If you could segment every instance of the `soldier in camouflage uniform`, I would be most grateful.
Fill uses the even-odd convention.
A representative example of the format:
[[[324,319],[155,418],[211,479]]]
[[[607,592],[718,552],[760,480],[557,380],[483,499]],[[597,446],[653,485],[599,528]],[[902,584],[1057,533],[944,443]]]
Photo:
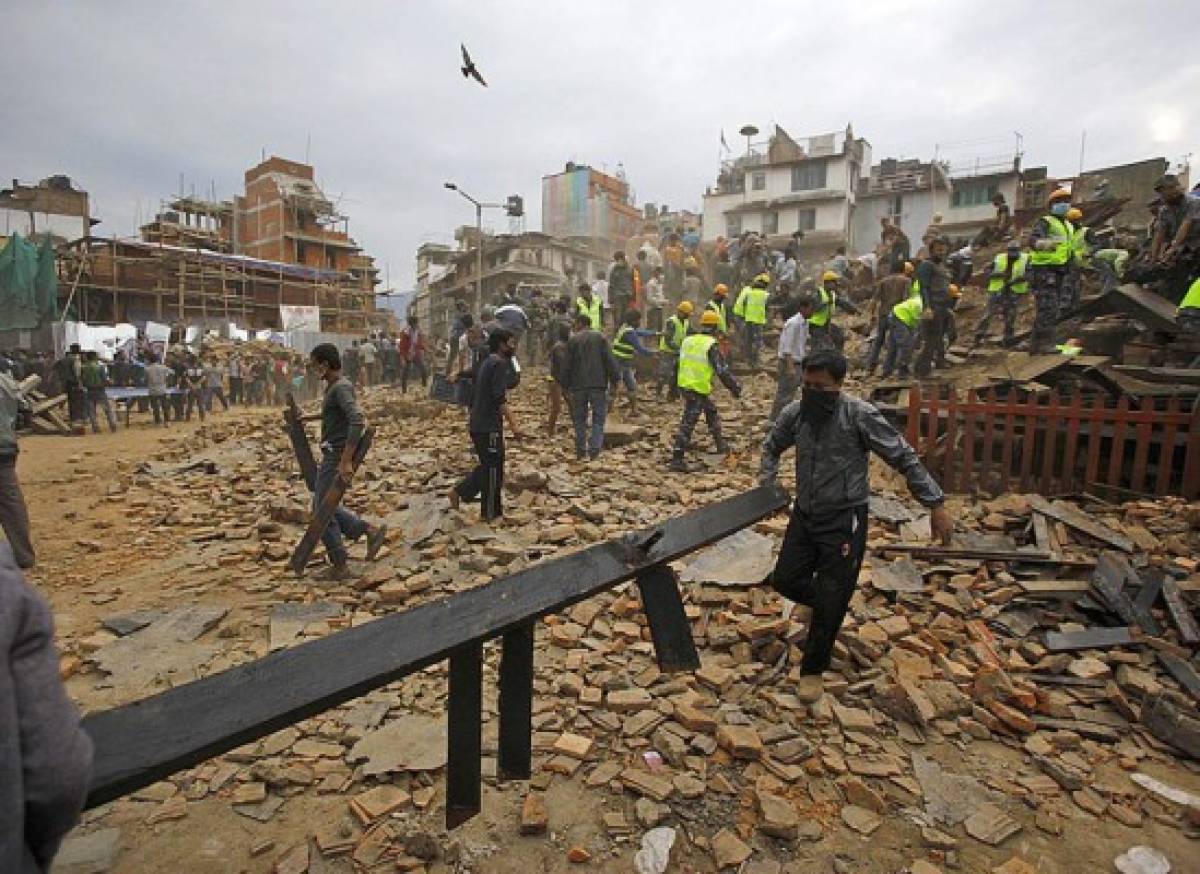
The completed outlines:
[[[530,293],[527,311],[530,328],[527,335],[527,352],[529,359],[529,364],[536,364],[550,348],[554,344],[549,332],[550,314],[540,289],[534,288]]]

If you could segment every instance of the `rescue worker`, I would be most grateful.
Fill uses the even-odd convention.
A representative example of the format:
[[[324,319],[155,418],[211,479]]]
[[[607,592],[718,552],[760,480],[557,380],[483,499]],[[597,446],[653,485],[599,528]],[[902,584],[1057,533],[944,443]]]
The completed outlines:
[[[917,270],[917,284],[923,305],[920,336],[921,348],[914,367],[917,376],[923,377],[928,375],[932,367],[942,368],[946,366],[944,341],[951,314],[952,297],[950,293],[951,275],[946,262],[950,242],[944,237],[939,237],[928,243],[929,257],[921,263]]]
[[[1176,322],[1182,332],[1190,334],[1200,334],[1200,278],[1196,278],[1191,284],[1186,294],[1180,303],[1176,315]]]
[[[839,274],[831,270],[826,270],[822,276],[822,284],[816,291],[816,300],[812,316],[808,319],[809,329],[809,353],[829,349],[841,349],[845,338],[832,322],[833,313],[837,303],[837,289],[840,278]]]
[[[992,319],[998,313],[1002,314],[1004,329],[1003,346],[1010,347],[1014,344],[1016,319],[1019,296],[1028,293],[1028,283],[1026,278],[1029,256],[1021,252],[1019,241],[1008,242],[1006,251],[995,256],[987,288],[988,294],[986,309],[975,330],[975,344],[981,344],[988,332]]]
[[[742,389],[720,353],[716,334],[719,330],[718,314],[710,310],[702,314],[700,332],[687,337],[681,344],[677,382],[684,399],[684,408],[669,467],[672,471],[687,472],[684,455],[700,417],[704,416],[718,452],[728,454],[730,448],[722,433],[719,413],[711,398],[715,375],[737,399],[741,397]]]
[[[742,289],[734,306],[734,313],[744,325],[743,336],[744,353],[753,368],[757,369],[763,340],[763,333],[767,320],[767,306],[769,294],[770,275],[763,273],[755,277],[749,286]]]
[[[776,486],[781,455],[792,446],[796,451],[796,494],[792,512],[774,570],[766,580],[776,592],[811,610],[796,693],[803,702],[815,702],[823,692],[822,673],[830,667],[835,642],[855,588],[868,539],[869,453],[875,453],[906,478],[910,492],[929,512],[931,536],[948,544],[954,526],[941,489],[921,463],[915,451],[872,404],[841,392],[848,362],[839,352],[823,351],[805,358],[801,398],[785,407],[763,444],[759,476],[761,486]]]
[[[872,320],[875,324],[873,338],[870,344],[865,365],[867,375],[873,374],[886,346],[886,340],[891,320],[892,311],[895,305],[907,299],[912,292],[912,281],[905,268],[912,266],[896,259],[892,265],[892,271],[889,276],[879,281],[875,295],[871,305],[873,312]]]
[[[1069,339],[1063,343],[1056,346],[1056,351],[1065,356],[1070,357],[1074,357],[1080,355],[1083,351],[1082,341],[1075,339]]]
[[[882,377],[887,380],[895,370],[900,378],[907,379],[910,374],[910,364],[918,333],[924,307],[921,295],[914,291],[911,295],[893,306],[889,315],[889,323],[887,331],[887,352],[883,366]]]
[[[656,396],[661,398],[664,385],[667,387],[668,399],[675,402],[679,397],[679,390],[676,376],[678,371],[679,353],[683,342],[689,334],[691,329],[690,320],[694,308],[690,301],[684,300],[678,305],[676,313],[667,319],[659,342],[658,376],[656,386]]]
[[[640,331],[641,317],[640,311],[631,308],[626,311],[612,343],[612,353],[618,368],[617,378],[612,387],[609,402],[609,412],[614,408],[618,391],[623,384],[628,400],[628,412],[632,415],[636,415],[636,402],[637,384],[634,360],[635,355],[650,356],[654,354],[642,345],[639,336],[646,332]]]
[[[578,288],[579,294],[575,301],[576,312],[588,316],[593,330],[600,331],[602,327],[602,302],[598,297],[594,296],[590,285],[585,282],[580,284]]]
[[[1030,234],[1029,278],[1036,304],[1035,319],[1031,336],[1030,353],[1046,353],[1053,346],[1056,323],[1060,307],[1059,301],[1064,291],[1063,287],[1074,251],[1073,242],[1074,230],[1066,217],[1070,209],[1070,192],[1064,189],[1057,189],[1049,196],[1049,213],[1036,220]]]
[[[705,312],[712,311],[718,316],[717,329],[722,334],[729,334],[729,310],[727,302],[728,288],[725,284],[719,284],[714,287],[712,298],[705,306]]]
[[[1065,217],[1072,227],[1072,253],[1063,287],[1063,292],[1059,297],[1058,320],[1063,321],[1078,305],[1082,287],[1083,271],[1087,264],[1088,252],[1087,233],[1089,229],[1080,224],[1083,214],[1079,208],[1071,207]]]

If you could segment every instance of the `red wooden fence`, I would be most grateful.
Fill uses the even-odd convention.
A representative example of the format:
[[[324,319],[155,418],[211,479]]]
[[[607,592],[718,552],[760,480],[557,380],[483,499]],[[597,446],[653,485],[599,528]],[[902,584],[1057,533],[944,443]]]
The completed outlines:
[[[1064,399],[1056,391],[1020,400],[1012,390],[1001,400],[995,390],[922,394],[914,385],[908,396],[906,435],[947,491],[1037,491],[1043,494],[1072,494],[1099,486],[1136,494],[1181,495],[1190,499],[1200,495],[1200,404],[1182,406],[1178,397],[1156,404],[1150,398],[1134,409],[1125,395],[1113,406],[1107,397],[1075,395]]]

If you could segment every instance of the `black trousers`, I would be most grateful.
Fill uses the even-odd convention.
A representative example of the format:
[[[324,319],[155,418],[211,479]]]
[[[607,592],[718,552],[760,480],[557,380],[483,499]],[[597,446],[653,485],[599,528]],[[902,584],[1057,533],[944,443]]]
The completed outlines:
[[[234,405],[246,403],[243,390],[243,378],[230,376],[229,379],[229,402]]]
[[[804,647],[802,674],[819,674],[829,668],[833,648],[855,587],[865,552],[867,537],[867,504],[831,513],[811,516],[793,510],[771,579],[772,588],[786,598],[812,608],[813,614]]]
[[[502,497],[504,469],[504,447],[503,432],[471,432],[470,436],[480,463],[456,488],[461,499],[468,501],[480,500],[482,520],[489,521],[502,515]]]

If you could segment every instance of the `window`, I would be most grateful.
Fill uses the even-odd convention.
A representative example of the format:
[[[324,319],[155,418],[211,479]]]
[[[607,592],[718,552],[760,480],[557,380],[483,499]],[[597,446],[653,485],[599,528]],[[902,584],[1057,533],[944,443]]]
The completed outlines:
[[[756,191],[766,190],[766,173],[761,171],[752,174],[752,189]]]
[[[792,169],[792,183],[791,187],[793,191],[812,190],[826,188],[826,161],[794,165]]]
[[[957,208],[984,205],[990,203],[998,192],[997,184],[977,183],[966,183],[955,187],[951,200],[951,206]]]
[[[903,212],[903,197],[897,194],[892,200],[889,206],[889,213],[888,217],[894,224],[899,224],[901,220]]]
[[[738,237],[742,232],[742,220],[740,215],[726,215],[726,237]]]
[[[816,226],[816,209],[800,209],[798,212],[797,229],[803,231],[808,231],[815,230]]]
[[[762,229],[763,233],[768,235],[777,234],[779,230],[779,214],[775,211],[770,211],[763,214]]]

